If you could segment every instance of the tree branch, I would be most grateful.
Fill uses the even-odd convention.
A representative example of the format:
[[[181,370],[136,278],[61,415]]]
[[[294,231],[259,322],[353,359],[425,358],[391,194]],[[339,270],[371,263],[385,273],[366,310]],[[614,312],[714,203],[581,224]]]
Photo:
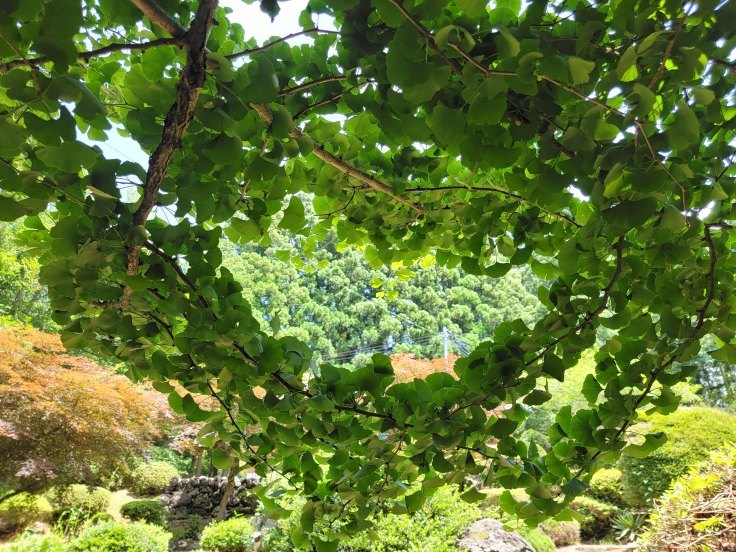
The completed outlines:
[[[265,44],[261,46],[227,55],[226,58],[230,60],[262,52],[267,50],[277,45],[296,37],[314,33],[333,34],[338,35],[342,34],[338,31],[328,30],[315,27],[309,29],[289,34],[271,42]]]
[[[162,183],[174,152],[180,147],[181,140],[194,115],[194,111],[206,78],[207,51],[205,46],[213,23],[214,12],[217,5],[217,0],[201,0],[197,12],[190,28],[186,33],[184,44],[187,49],[187,61],[176,89],[176,99],[165,119],[161,141],[149,160],[149,165],[140,203],[133,217],[133,223],[137,226],[144,225],[157,201],[159,189]],[[135,245],[128,250],[127,273],[132,276],[138,273],[140,259],[141,245]],[[149,10],[154,5],[159,11],[154,9],[150,16],[160,17],[163,12],[155,3],[148,0],[133,0],[137,5],[144,4]],[[128,304],[132,290],[127,286],[124,293],[123,302]]]
[[[154,0],[131,0],[132,3],[137,6],[152,23],[162,28],[174,37],[184,37],[187,33],[186,29],[177,22]],[[200,9],[202,5],[200,2]]]
[[[336,76],[330,76],[318,79],[312,81],[308,81],[290,88],[285,89],[279,93],[279,97],[281,97],[294,93],[306,90],[312,87],[331,82],[339,82],[347,79],[347,77],[343,75]]]
[[[409,207],[415,211],[418,215],[423,215],[425,211],[418,205],[396,194],[391,187],[341,159],[328,151],[320,144],[310,138],[313,145],[312,153],[328,164],[336,168],[345,174],[354,178],[364,183],[374,190],[387,195],[399,203]],[[273,115],[270,108],[263,104],[250,104],[253,109],[270,125],[273,120]],[[296,139],[309,136],[304,134],[298,129],[294,129],[289,136]]]
[[[538,208],[547,214],[556,217],[569,223],[579,228],[582,226],[570,217],[564,214],[549,210],[530,200],[518,194],[503,189],[492,187],[474,186],[452,185],[429,188],[408,188],[404,191],[413,193],[452,190],[461,190],[496,193],[515,199],[521,202],[530,204]]]
[[[415,19],[399,0],[389,0],[401,13],[407,20],[419,33],[427,42],[430,48],[445,61],[456,75],[462,75],[462,68],[459,63],[447,57],[436,44],[434,37],[420,22]]]

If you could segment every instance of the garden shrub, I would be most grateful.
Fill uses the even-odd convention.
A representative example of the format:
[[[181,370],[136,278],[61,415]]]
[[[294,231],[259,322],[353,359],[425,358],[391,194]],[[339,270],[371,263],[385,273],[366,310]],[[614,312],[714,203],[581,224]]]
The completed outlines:
[[[641,535],[640,546],[642,551],[677,550],[736,550],[736,520],[733,515],[736,510],[736,445],[730,444],[721,450],[711,453],[710,459],[695,466],[690,473],[677,480],[672,487],[658,502],[649,519],[649,525]]]
[[[419,511],[411,515],[383,513],[375,517],[374,536],[369,532],[362,532],[349,539],[339,547],[346,552],[385,552],[399,550],[414,552],[429,550],[440,552],[456,552],[455,541],[465,528],[474,521],[483,517],[479,506],[462,501],[458,490],[450,487],[439,489],[428,499]]]
[[[623,476],[622,472],[618,469],[614,468],[602,469],[595,473],[590,482],[590,487],[587,492],[591,497],[619,506],[624,506],[623,486],[622,482]]]
[[[122,516],[133,521],[142,521],[163,526],[164,518],[164,506],[161,501],[153,499],[147,500],[137,500],[129,502],[123,505],[120,510]]]
[[[590,497],[580,496],[573,500],[570,507],[583,515],[583,519],[580,523],[580,529],[582,540],[599,540],[604,538],[612,532],[613,527],[612,523],[619,511],[617,507],[611,504]]]
[[[28,532],[23,534],[16,540],[2,548],[3,552],[65,552],[65,542],[57,535],[53,534],[37,534]]]
[[[460,499],[460,494],[456,488],[444,487],[437,490],[425,503],[421,509],[412,515],[393,514],[387,511],[376,515],[372,520],[375,524],[372,530],[359,533],[341,543],[338,549],[342,552],[384,552],[401,550],[411,552],[421,552],[428,550],[435,552],[456,552],[455,541],[466,527],[483,516],[482,510],[477,505],[468,503]],[[290,530],[298,525],[301,512],[302,499],[286,499],[282,505],[293,512],[289,517],[279,521],[277,526],[269,530],[264,534],[261,546],[265,552],[290,552],[297,549],[290,537]]]
[[[200,546],[203,550],[219,552],[246,552],[252,549],[252,542],[254,530],[252,522],[248,518],[242,517],[234,517],[223,521],[212,522],[203,529],[200,541]]]
[[[141,495],[147,496],[160,494],[167,488],[172,478],[177,477],[179,474],[176,467],[166,462],[155,461],[153,462],[141,464],[134,469],[131,475],[131,484],[133,491]]]
[[[71,542],[70,549],[75,552],[97,552],[101,551],[114,552],[167,552],[171,534],[160,527],[142,522],[135,522],[128,524],[122,524],[110,521],[93,525],[84,530],[78,537]]]
[[[99,487],[90,487],[86,485],[78,484],[75,484],[64,487],[55,489],[49,494],[54,505],[58,509],[73,509],[82,510],[92,514],[103,512],[109,507],[111,499],[111,492],[106,489]]]
[[[30,494],[24,492],[11,497],[1,502],[0,503],[0,532],[9,532],[18,531],[37,521],[48,521],[51,515],[52,509],[47,499],[42,496]]]
[[[579,543],[581,539],[581,526],[579,522],[574,520],[568,521],[559,521],[551,519],[541,523],[540,528],[546,535],[550,537],[556,546],[567,546]]]
[[[163,462],[174,466],[177,470],[179,475],[185,475],[189,472],[189,468],[191,463],[191,459],[175,451],[163,446],[151,446],[151,462]]]
[[[521,536],[534,548],[535,552],[555,552],[556,548],[555,544],[551,538],[541,530],[537,528],[525,528],[518,531]]]
[[[643,506],[664,493],[675,479],[687,473],[692,466],[706,459],[711,451],[721,448],[725,443],[736,441],[736,416],[714,408],[695,407],[683,408],[667,416],[657,415],[647,418],[647,432],[663,431],[669,437],[665,444],[645,458],[638,458],[623,456],[620,462],[620,467],[623,473],[623,491],[626,502],[634,506]]]

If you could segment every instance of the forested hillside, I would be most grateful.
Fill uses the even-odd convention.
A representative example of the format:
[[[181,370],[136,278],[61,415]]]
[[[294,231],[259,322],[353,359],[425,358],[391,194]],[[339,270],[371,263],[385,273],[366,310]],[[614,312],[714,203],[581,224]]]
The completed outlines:
[[[535,294],[539,279],[525,267],[516,268],[500,279],[467,274],[460,267],[448,268],[437,265],[430,256],[413,269],[382,267],[373,269],[361,252],[351,249],[338,251],[338,237],[331,232],[307,261],[298,243],[289,242],[283,232],[276,231],[269,247],[243,246],[227,242],[223,244],[223,263],[244,286],[245,295],[266,328],[277,315],[281,333],[295,336],[309,344],[322,359],[338,361],[352,360],[350,352],[384,344],[396,344],[394,350],[411,352],[429,359],[443,353],[442,326],[471,346],[487,338],[499,323],[519,318],[530,325],[541,317],[542,307]],[[287,255],[297,262],[283,262]]]

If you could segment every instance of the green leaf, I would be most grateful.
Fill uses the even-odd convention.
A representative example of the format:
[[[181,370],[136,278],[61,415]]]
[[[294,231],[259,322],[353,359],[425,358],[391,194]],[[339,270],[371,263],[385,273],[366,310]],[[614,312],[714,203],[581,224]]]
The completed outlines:
[[[447,107],[443,103],[438,103],[433,110],[431,118],[430,125],[435,134],[440,141],[448,145],[452,145],[462,141],[465,135],[465,117],[461,111]]]
[[[724,343],[722,347],[714,351],[709,352],[709,355],[717,360],[721,360],[730,364],[736,364],[736,344],[728,343]]]
[[[292,118],[288,110],[283,105],[279,105],[273,113],[273,118],[271,126],[271,132],[275,138],[287,138],[295,128]]]
[[[0,221],[11,222],[16,220],[30,213],[30,210],[25,207],[15,200],[5,196],[0,195]]]
[[[413,513],[420,510],[424,504],[426,497],[423,490],[419,490],[411,494],[405,495],[405,504],[407,509],[409,513]]]
[[[589,404],[595,404],[596,401],[602,389],[600,385],[592,374],[588,374],[583,382],[582,391],[583,396],[585,397]]]
[[[661,432],[646,434],[644,443],[639,445],[633,444],[626,446],[623,450],[623,454],[637,458],[642,458],[647,456],[652,452],[664,444],[667,440],[667,436]]]
[[[38,149],[36,153],[40,160],[49,167],[72,173],[76,173],[85,168],[91,168],[98,157],[99,153],[82,142],[66,142],[59,146],[46,147]]]
[[[552,398],[552,394],[547,391],[540,389],[536,389],[530,393],[524,398],[523,403],[529,405],[539,405],[543,404]]]
[[[565,367],[561,359],[555,355],[548,352],[544,357],[542,369],[543,372],[551,376],[559,381],[564,381]]]
[[[306,224],[304,205],[298,197],[292,195],[288,206],[283,212],[283,217],[278,226],[280,228],[288,229],[295,232],[301,230]]]
[[[575,56],[568,57],[568,64],[571,77],[571,82],[576,85],[585,83],[590,80],[590,75],[595,68],[595,63]]]
[[[8,118],[0,117],[0,157],[12,159],[21,152],[24,144],[29,135],[24,128],[14,123]]]
[[[460,498],[464,501],[469,503],[473,503],[483,501],[487,498],[486,494],[478,491],[474,488],[472,486],[469,490],[460,495]]]
[[[520,52],[521,49],[519,41],[505,28],[502,27],[498,29],[498,33],[496,36],[496,43],[498,50],[500,59],[507,59],[516,57]]]
[[[227,469],[235,467],[238,465],[238,461],[219,448],[213,448],[211,454],[211,458],[212,464],[215,468],[220,469]]]
[[[684,102],[680,102],[677,107],[676,118],[674,122],[670,124],[665,133],[668,139],[669,146],[673,149],[678,150],[685,149],[698,142],[700,135],[700,125],[696,115],[688,105]]]

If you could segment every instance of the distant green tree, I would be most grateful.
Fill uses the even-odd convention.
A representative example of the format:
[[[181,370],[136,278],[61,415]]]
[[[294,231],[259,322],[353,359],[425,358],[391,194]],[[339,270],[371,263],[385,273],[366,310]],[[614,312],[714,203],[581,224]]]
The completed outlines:
[[[411,352],[429,358],[441,355],[443,347],[442,326],[473,347],[488,337],[501,322],[520,318],[530,326],[542,316],[543,308],[535,294],[540,279],[525,267],[514,268],[503,277],[496,279],[468,274],[459,267],[449,268],[436,264],[430,256],[415,267],[371,267],[362,252],[352,249],[341,250],[337,235],[331,231],[306,262],[301,244],[279,230],[272,232],[270,246],[241,245],[223,242],[223,263],[240,282],[250,282],[243,292],[266,329],[277,318],[281,333],[294,336],[308,343],[323,359],[352,360],[352,356],[340,353],[395,342],[395,350]]]
[[[17,244],[18,228],[17,224],[0,223],[0,317],[9,317],[16,321],[29,324],[39,329],[46,330],[52,330],[58,327],[50,318],[51,311],[47,294],[45,287],[40,284],[38,279],[39,263],[36,257],[26,252],[22,247]]]

